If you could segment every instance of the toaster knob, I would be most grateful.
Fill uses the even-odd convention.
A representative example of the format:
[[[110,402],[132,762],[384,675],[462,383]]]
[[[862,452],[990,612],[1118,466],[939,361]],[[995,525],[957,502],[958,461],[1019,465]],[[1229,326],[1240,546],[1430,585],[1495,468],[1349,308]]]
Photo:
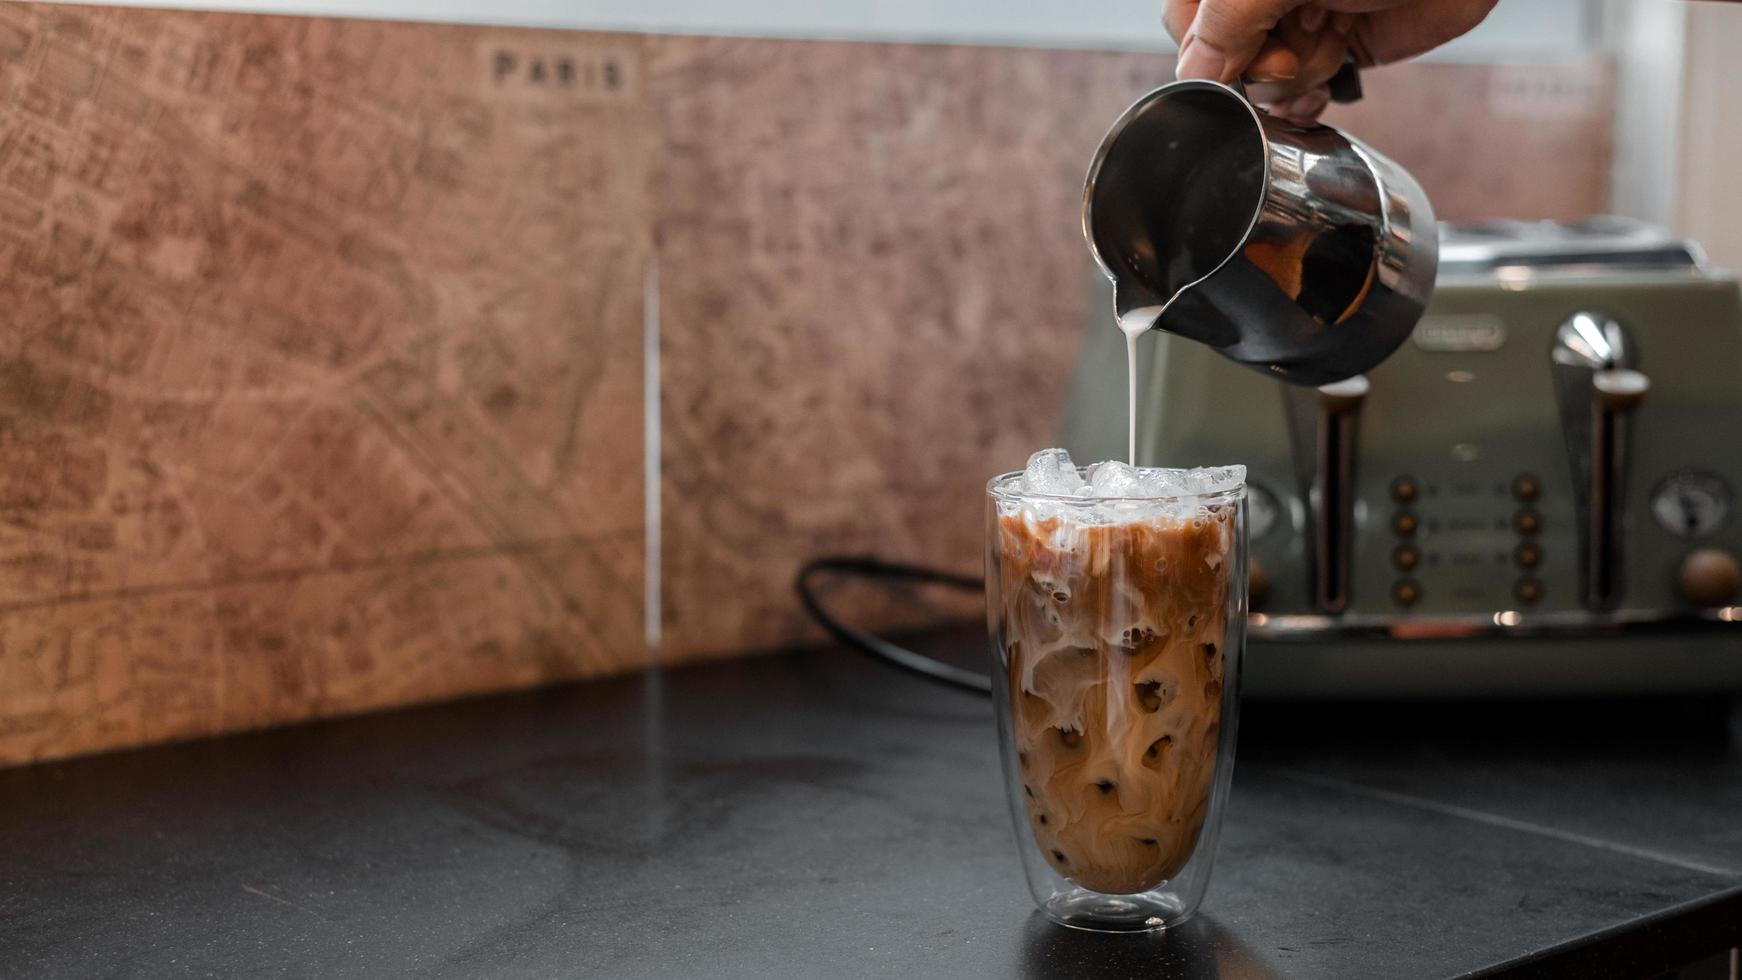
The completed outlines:
[[[1542,582],[1532,578],[1522,578],[1515,585],[1514,594],[1519,601],[1526,604],[1534,604],[1542,598],[1543,592]]]
[[[1696,550],[1687,555],[1680,567],[1679,579],[1683,593],[1690,602],[1703,607],[1721,606],[1730,602],[1742,584],[1742,567],[1734,556],[1721,549],[1709,548]]]
[[[1524,536],[1535,536],[1541,528],[1541,517],[1537,512],[1525,509],[1517,512],[1514,517],[1514,525],[1517,532]]]
[[[1398,570],[1405,572],[1413,571],[1420,563],[1422,555],[1420,548],[1410,544],[1403,544],[1398,546],[1393,550],[1392,557],[1393,563]]]

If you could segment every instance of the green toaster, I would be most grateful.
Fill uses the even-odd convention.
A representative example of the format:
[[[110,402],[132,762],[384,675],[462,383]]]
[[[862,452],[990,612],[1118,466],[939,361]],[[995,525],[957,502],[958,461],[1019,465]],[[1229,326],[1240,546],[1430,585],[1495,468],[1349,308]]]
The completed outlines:
[[[1441,265],[1432,301],[1407,343],[1368,375],[1320,388],[1295,388],[1226,360],[1206,346],[1152,331],[1139,344],[1139,464],[1176,466],[1241,463],[1248,467],[1252,610],[1245,690],[1256,696],[1311,698],[1557,696],[1723,692],[1742,689],[1742,531],[1734,500],[1742,479],[1742,294],[1734,274],[1709,267],[1697,245],[1623,218],[1595,218],[1574,224],[1507,222],[1441,229]],[[1098,285],[1064,419],[1063,445],[1081,462],[1125,455],[1125,351],[1104,280]]]

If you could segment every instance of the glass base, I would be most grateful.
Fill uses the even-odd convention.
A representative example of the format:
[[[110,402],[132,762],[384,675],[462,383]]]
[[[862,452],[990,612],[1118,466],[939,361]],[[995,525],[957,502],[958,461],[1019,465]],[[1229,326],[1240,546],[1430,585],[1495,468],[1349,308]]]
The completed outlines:
[[[1115,933],[1146,932],[1164,929],[1184,922],[1191,915],[1172,896],[1132,895],[1122,896],[1104,894],[1081,889],[1056,894],[1041,906],[1042,913],[1060,925],[1087,931]]]

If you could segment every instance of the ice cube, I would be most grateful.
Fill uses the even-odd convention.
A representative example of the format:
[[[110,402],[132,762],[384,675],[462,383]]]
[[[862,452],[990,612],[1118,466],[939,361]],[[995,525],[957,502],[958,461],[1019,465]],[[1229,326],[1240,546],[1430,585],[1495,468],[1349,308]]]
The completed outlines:
[[[1162,497],[1175,496],[1183,492],[1182,473],[1179,469],[1146,468],[1140,471],[1140,476],[1143,495],[1147,497]]]
[[[1186,484],[1188,492],[1208,494],[1227,491],[1243,483],[1245,476],[1245,467],[1241,465],[1225,466],[1193,469],[1186,474]]]
[[[1091,527],[1107,525],[1116,522],[1114,517],[1104,504],[1095,506],[1080,506],[1072,508],[1067,518],[1073,523],[1082,527]]]
[[[1089,481],[1096,497],[1130,497],[1144,495],[1137,469],[1119,460],[1109,460],[1093,465],[1089,471]]]
[[[1023,492],[1065,496],[1072,495],[1084,483],[1067,450],[1054,448],[1042,450],[1033,454],[1026,465],[1020,486]]]

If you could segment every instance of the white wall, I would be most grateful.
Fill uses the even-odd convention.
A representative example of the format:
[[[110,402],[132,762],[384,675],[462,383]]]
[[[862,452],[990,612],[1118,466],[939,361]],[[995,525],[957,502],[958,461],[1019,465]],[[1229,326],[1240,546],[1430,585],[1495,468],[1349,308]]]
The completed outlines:
[[[1605,31],[1616,62],[1615,141],[1612,162],[1610,211],[1667,226],[1676,222],[1676,185],[1680,163],[1683,110],[1684,60],[1688,5],[1677,0],[1612,0]]]
[[[134,2],[127,5],[219,9],[473,23],[485,23],[678,33],[964,42],[1069,47],[1172,48],[1160,24],[1161,0],[173,0],[169,2]],[[1499,60],[1562,56],[1588,49],[1596,36],[1595,0],[1504,0],[1484,26],[1436,56],[1448,60]]]
[[[1742,51],[1742,4],[1647,0],[1613,0],[1604,32],[1617,64],[1616,119],[1610,206],[1613,212],[1654,222],[1701,243],[1714,264],[1742,271],[1742,84],[1736,80],[1736,52]]]
[[[1742,49],[1742,4],[1701,3],[1688,5],[1684,59],[1679,163],[1673,184],[1675,204],[1672,225],[1681,233],[1703,243],[1713,263],[1742,271],[1742,85],[1737,76],[1737,58]],[[1626,134],[1629,139],[1641,139],[1641,134]]]

